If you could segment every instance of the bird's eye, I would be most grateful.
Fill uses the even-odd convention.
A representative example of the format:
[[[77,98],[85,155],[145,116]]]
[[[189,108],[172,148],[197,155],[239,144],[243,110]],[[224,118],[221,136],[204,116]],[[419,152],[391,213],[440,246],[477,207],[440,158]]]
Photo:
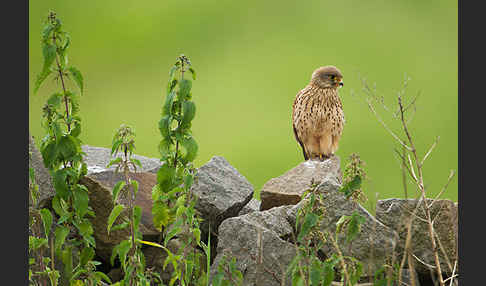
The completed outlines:
[[[329,76],[331,80],[334,80],[335,78],[335,76],[333,75],[331,75]]]

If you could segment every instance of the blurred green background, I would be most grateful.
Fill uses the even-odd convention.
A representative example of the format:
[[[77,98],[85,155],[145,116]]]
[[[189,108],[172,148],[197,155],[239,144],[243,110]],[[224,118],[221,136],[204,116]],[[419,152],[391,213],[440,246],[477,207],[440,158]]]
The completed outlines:
[[[169,69],[181,52],[190,57],[198,76],[193,85],[193,94],[197,107],[197,113],[193,126],[194,135],[199,144],[198,168],[215,155],[223,156],[259,190],[268,179],[279,176],[303,161],[301,150],[294,138],[291,123],[291,109],[295,94],[308,83],[313,70],[320,66],[333,64],[344,73],[344,88],[340,89],[346,121],[338,152],[343,166],[352,152],[360,154],[369,177],[364,189],[369,198],[365,207],[372,209],[376,198],[403,197],[400,165],[393,151],[398,145],[379,123],[365,103],[361,91],[360,74],[375,84],[389,106],[396,107],[396,96],[405,74],[412,78],[408,89],[410,97],[421,91],[417,112],[411,126],[420,155],[424,155],[436,137],[440,136],[439,144],[424,166],[425,184],[431,197],[438,193],[447,180],[450,170],[458,168],[458,144],[457,1],[429,1],[407,0],[385,1],[321,1],[256,1],[202,1],[172,0],[122,1],[118,0],[92,1],[43,0],[29,2],[29,126],[31,134],[39,141],[45,131],[40,127],[41,107],[56,86],[51,79],[36,95],[32,94],[33,82],[42,65],[40,33],[49,9],[56,11],[71,36],[70,61],[81,70],[85,79],[85,93],[81,99],[82,133],[83,144],[110,147],[113,134],[122,122],[135,127],[137,154],[158,158],[157,144],[161,138],[157,127],[164,98]],[[455,177],[443,197],[457,201],[458,183]],[[399,130],[389,115],[379,109],[380,113],[393,130]]]

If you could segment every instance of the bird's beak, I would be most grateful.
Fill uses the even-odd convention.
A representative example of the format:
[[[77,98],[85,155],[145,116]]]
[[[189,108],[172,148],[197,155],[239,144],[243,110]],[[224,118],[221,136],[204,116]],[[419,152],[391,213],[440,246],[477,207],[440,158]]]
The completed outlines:
[[[344,84],[342,80],[338,83],[338,84],[341,88]]]

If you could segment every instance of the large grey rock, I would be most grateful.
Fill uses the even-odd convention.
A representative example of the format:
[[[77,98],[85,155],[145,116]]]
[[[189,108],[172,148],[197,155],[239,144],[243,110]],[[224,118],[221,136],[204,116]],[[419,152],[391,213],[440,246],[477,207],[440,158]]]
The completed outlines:
[[[344,256],[351,256],[357,259],[363,263],[363,273],[367,276],[373,275],[376,270],[385,263],[386,259],[390,257],[396,244],[397,234],[392,230],[376,219],[365,209],[359,203],[346,199],[343,193],[339,192],[341,184],[334,178],[329,177],[320,183],[316,190],[324,195],[323,206],[325,213],[320,225],[321,232],[334,234],[336,230],[336,224],[343,215],[349,216],[356,212],[365,218],[365,222],[361,226],[361,230],[357,238],[353,240],[350,247],[345,242],[345,237],[343,233],[339,234],[338,244]],[[307,203],[308,199],[305,199],[288,210],[288,219],[295,228],[296,215],[298,210],[303,207],[303,204]],[[325,244],[322,250],[328,257],[337,252],[329,239]]]
[[[38,190],[39,194],[37,204],[35,207],[29,194],[29,206],[32,207],[42,208],[50,205],[50,202],[56,193],[52,182],[52,178],[48,170],[44,165],[41,153],[40,153],[35,144],[33,137],[29,135],[29,152],[31,155],[29,158],[29,168],[34,168],[35,183],[39,186]]]
[[[222,222],[219,228],[219,237],[217,251],[217,256],[211,267],[211,274],[214,275],[224,254],[228,260],[235,258],[237,267],[243,274],[243,285],[253,285],[280,286],[283,275],[289,264],[296,254],[296,246],[284,240],[290,236],[292,232],[292,228],[286,219],[286,214],[291,206],[284,206],[261,212],[252,212],[242,216],[227,219]],[[290,285],[290,279],[286,279],[286,285]],[[259,232],[261,236],[261,240],[259,240]]]
[[[441,265],[441,271],[448,273],[452,273],[447,262],[448,259],[452,268],[455,260],[458,258],[458,212],[457,204],[449,200],[437,200],[433,204],[430,210],[434,223],[434,229],[446,254],[446,257],[439,249],[439,258]],[[384,224],[398,232],[400,238],[397,246],[397,250],[400,260],[403,254],[407,232],[407,224],[411,214],[415,208],[418,200],[414,199],[403,199],[391,198],[393,199],[378,200],[376,210],[376,217]],[[415,218],[412,227],[411,249],[414,255],[427,264],[435,266],[434,254],[428,230],[428,224],[420,219]],[[415,263],[416,269],[419,273],[424,274],[429,273],[428,267],[416,259]],[[423,203],[418,208],[417,217],[425,218]],[[427,198],[427,204],[431,204],[433,200]]]
[[[338,156],[335,155],[330,158],[325,160],[322,162],[318,160],[308,160],[298,165],[284,174],[265,183],[260,193],[261,201],[260,210],[266,210],[276,206],[287,205],[296,205],[301,199],[302,194],[310,187],[311,180],[320,181],[331,179],[341,182],[342,175],[340,167],[340,160]]]
[[[249,213],[252,212],[259,211],[260,207],[261,201],[258,200],[254,198],[252,198],[241,210],[238,214],[238,216],[244,215]]]
[[[211,226],[211,232],[216,233],[221,222],[226,219],[232,217],[237,216],[241,209],[251,200],[253,193],[253,187],[243,175],[242,175],[222,157],[215,156],[207,163],[199,168],[194,182],[191,189],[198,198],[195,208],[200,214],[203,220],[200,226],[201,231],[207,236],[209,223]]]
[[[149,172],[129,172],[128,176],[131,180],[135,180],[138,182],[139,188],[136,196],[135,205],[141,206],[142,214],[140,226],[140,230],[145,237],[154,237],[159,235],[160,233],[153,225],[153,216],[151,211],[152,207],[152,187],[157,184],[157,178],[156,174]],[[125,181],[123,173],[116,173],[111,170],[88,174],[87,176],[96,180],[103,185],[108,188],[111,192],[116,183],[120,181]],[[127,206],[129,205],[127,187],[125,186],[119,197],[119,202]]]
[[[115,158],[111,156],[111,149],[106,148],[102,147],[96,147],[87,145],[83,145],[82,150],[85,154],[83,157],[84,162],[88,165],[88,174],[100,172],[110,170],[114,171],[116,167],[112,166],[109,168],[105,168],[111,160]],[[160,160],[156,158],[151,158],[134,154],[131,156],[136,159],[140,160],[142,167],[141,169],[137,169],[138,172],[143,171],[148,171],[156,173],[161,164]],[[120,157],[123,155],[119,152],[116,157]]]

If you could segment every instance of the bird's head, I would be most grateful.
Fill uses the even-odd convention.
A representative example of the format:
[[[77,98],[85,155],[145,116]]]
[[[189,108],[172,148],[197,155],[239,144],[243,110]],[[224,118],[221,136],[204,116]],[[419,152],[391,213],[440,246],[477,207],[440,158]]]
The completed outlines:
[[[343,86],[343,82],[342,80],[343,76],[341,72],[334,66],[324,66],[315,70],[312,75],[311,80],[311,84],[316,85],[321,88],[337,88]]]

